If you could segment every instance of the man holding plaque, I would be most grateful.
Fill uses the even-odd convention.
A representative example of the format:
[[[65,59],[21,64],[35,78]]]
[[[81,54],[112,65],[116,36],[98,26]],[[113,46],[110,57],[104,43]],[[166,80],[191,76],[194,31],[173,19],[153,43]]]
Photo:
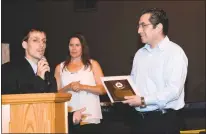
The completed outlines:
[[[137,29],[143,43],[145,43],[145,46],[138,50],[135,55],[133,62],[133,67],[131,72],[131,76],[133,80],[140,95],[130,96],[125,97],[126,100],[122,103],[135,107],[137,112],[134,118],[135,122],[132,126],[132,132],[136,134],[137,133],[142,133],[146,134],[151,133],[166,134],[180,134],[180,129],[178,123],[177,111],[183,108],[185,104],[184,99],[184,86],[186,78],[187,72],[188,60],[182,48],[174,42],[170,41],[167,35],[169,22],[167,17],[166,12],[161,9],[155,8],[143,10],[139,21]]]

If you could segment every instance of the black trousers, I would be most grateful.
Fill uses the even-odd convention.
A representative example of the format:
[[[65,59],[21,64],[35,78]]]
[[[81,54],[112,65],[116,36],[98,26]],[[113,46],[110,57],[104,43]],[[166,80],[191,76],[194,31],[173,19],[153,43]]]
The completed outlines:
[[[101,133],[100,124],[87,124],[85,125],[74,125],[72,129],[71,127],[69,134],[103,134]]]
[[[162,113],[161,111],[156,111],[141,113],[136,111],[136,116],[135,116],[131,126],[132,126],[132,134],[180,134],[180,129],[179,120],[178,116],[177,111],[173,110],[167,110],[166,113]]]

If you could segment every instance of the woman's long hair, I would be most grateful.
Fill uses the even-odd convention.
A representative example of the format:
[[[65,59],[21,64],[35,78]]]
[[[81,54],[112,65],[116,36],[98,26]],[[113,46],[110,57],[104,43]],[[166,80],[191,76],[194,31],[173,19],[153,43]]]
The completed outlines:
[[[81,44],[82,50],[82,52],[81,59],[85,67],[83,68],[86,69],[90,66],[91,66],[89,51],[89,49],[87,45],[86,39],[85,38],[82,34],[78,33],[77,33],[73,35],[69,38],[69,43],[71,39],[74,38],[78,38]],[[71,62],[71,56],[69,51],[69,53],[68,58],[67,58],[65,62],[64,61],[63,69],[65,69],[67,65]]]

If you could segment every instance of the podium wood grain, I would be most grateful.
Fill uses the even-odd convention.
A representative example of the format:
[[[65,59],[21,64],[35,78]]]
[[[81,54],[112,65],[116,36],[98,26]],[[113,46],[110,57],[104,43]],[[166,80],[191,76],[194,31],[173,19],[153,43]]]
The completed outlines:
[[[3,95],[2,98],[2,104],[10,104],[10,115],[9,132],[12,133],[68,133],[67,120],[67,110],[66,101],[70,100],[71,96],[71,94],[63,93],[44,93],[42,94],[29,94]]]

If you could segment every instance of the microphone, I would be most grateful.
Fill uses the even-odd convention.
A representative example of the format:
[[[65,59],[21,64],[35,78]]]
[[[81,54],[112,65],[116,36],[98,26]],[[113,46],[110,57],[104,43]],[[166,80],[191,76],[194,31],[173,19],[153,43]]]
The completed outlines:
[[[46,71],[45,74],[45,78],[44,76],[46,83],[47,81],[48,86],[49,84],[50,86],[51,82],[50,72]],[[46,61],[46,57],[44,56],[43,55],[41,59],[45,59]]]
[[[49,86],[51,83],[51,79],[50,74],[47,70],[47,72],[45,72],[45,80]]]

